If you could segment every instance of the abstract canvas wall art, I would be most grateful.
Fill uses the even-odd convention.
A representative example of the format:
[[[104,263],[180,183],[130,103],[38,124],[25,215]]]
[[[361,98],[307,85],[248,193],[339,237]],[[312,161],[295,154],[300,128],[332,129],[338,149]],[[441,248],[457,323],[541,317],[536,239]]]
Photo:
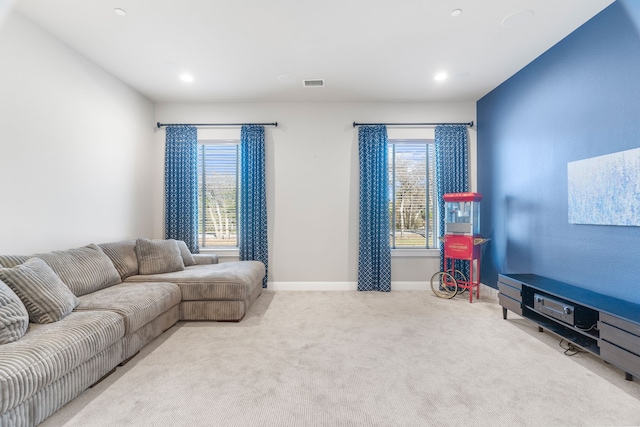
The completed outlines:
[[[580,224],[631,226],[640,226],[640,148],[623,151],[568,163],[568,215],[569,223]]]

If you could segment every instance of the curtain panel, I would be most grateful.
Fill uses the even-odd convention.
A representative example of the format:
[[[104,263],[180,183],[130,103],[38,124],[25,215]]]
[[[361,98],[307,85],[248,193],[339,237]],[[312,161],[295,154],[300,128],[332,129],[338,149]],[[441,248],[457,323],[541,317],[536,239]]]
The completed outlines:
[[[387,167],[388,161],[388,140],[386,126],[382,125],[359,126],[359,165],[360,169],[359,210],[359,238],[358,291],[374,291],[389,292],[391,288],[390,229],[388,175]]]
[[[239,232],[239,250],[240,260],[254,260],[261,261],[268,270],[267,206],[266,201],[265,178],[265,135],[264,126],[258,125],[243,125],[241,129],[240,158],[240,187],[238,228]],[[267,288],[267,273],[263,280],[263,288]]]
[[[191,253],[199,253],[197,234],[198,220],[198,189],[197,166],[197,128],[190,126],[167,126],[166,131],[165,174],[165,238],[185,241]]]
[[[435,128],[435,147],[436,163],[439,230],[440,236],[444,236],[445,222],[443,195],[449,193],[468,192],[469,188],[468,145],[467,127],[463,125],[440,125]],[[455,260],[455,269],[460,271],[469,277],[469,261]],[[441,255],[441,271],[444,271],[444,248],[442,244],[440,249]]]

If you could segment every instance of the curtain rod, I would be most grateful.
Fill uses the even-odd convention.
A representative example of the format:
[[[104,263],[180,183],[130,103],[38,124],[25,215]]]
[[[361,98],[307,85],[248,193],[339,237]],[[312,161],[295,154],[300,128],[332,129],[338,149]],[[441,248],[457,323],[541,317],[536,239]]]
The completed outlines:
[[[193,124],[187,123],[163,123],[157,122],[157,127],[159,128],[169,126],[186,126],[203,127],[207,127],[226,126],[231,127],[247,125],[254,125],[273,126],[278,127],[278,122],[264,123],[219,123],[215,124],[211,123]]]
[[[374,125],[397,126],[428,126],[449,125],[462,125],[466,126],[473,127],[474,123],[473,121],[466,123],[358,123],[354,121],[353,123],[353,127],[361,126],[366,125]]]

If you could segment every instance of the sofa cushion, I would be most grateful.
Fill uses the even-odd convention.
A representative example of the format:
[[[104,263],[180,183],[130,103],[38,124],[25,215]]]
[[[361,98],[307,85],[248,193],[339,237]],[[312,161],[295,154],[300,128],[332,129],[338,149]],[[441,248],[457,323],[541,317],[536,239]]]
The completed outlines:
[[[252,293],[256,285],[262,286],[262,280],[265,274],[264,264],[258,261],[238,261],[216,264],[196,265],[187,267],[182,271],[150,275],[140,275],[128,277],[125,283],[136,282],[163,281],[175,283],[180,286],[183,300],[224,300],[229,301],[244,300]]]
[[[32,256],[18,255],[0,255],[0,267],[11,268],[21,264],[30,258]]]
[[[25,306],[19,298],[4,282],[0,281],[0,345],[18,340],[26,333],[29,323],[29,316]]]
[[[79,302],[75,296],[52,269],[42,260],[37,258],[32,258],[17,266],[10,268],[0,268],[0,277],[18,296],[24,304],[29,314],[30,321],[36,323],[53,323],[68,315]]]
[[[74,295],[79,296],[105,288],[121,282],[120,275],[109,258],[104,253],[101,248],[94,244],[91,244],[84,247],[60,251],[55,251],[43,254],[36,255],[45,261],[59,275],[63,282],[69,286]]]
[[[48,324],[31,324],[26,335],[20,340],[0,346],[0,414],[16,407],[45,387],[51,384],[113,344],[124,336],[124,327],[122,318],[118,314],[110,312],[73,312],[59,322]]]
[[[54,251],[46,253],[40,253],[28,256],[18,255],[0,256],[0,264],[5,267],[13,267],[20,264],[33,257],[41,258],[49,265],[77,297],[121,282],[121,278],[112,261],[104,253],[101,248],[93,243],[84,247],[60,251]]]
[[[199,253],[201,254],[194,254],[192,255],[196,264],[202,265],[207,264],[216,264],[219,262],[218,255],[214,254],[203,254]]]
[[[139,274],[145,275],[171,272],[185,270],[184,262],[180,250],[176,241],[172,239],[166,240],[157,239],[153,240],[142,238],[136,239],[136,251],[139,269]]]
[[[75,311],[94,310],[106,310],[115,312],[123,317],[125,328],[125,334],[128,335],[151,321],[172,307],[180,303],[181,297],[180,290],[174,283],[124,283],[86,295],[80,297],[80,303]]]
[[[119,274],[122,280],[132,275],[138,274],[138,262],[135,248],[136,244],[136,240],[128,240],[126,241],[122,241],[99,244],[104,253],[109,257]]]
[[[183,261],[185,267],[188,266],[197,264],[192,254],[184,241],[178,240],[176,240],[176,244],[177,243],[180,250]]]

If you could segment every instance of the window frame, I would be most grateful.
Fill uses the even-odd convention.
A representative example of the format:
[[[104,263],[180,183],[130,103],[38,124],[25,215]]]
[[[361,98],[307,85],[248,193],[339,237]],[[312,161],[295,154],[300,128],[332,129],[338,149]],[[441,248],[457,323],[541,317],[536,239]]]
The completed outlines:
[[[438,209],[437,200],[437,188],[434,187],[433,197],[429,197],[429,187],[431,184],[435,186],[437,177],[433,176],[432,181],[429,177],[430,168],[433,168],[432,173],[435,173],[435,157],[433,165],[429,166],[429,146],[434,147],[435,139],[431,138],[388,138],[389,167],[392,172],[389,184],[390,191],[389,198],[391,215],[390,220],[390,244],[392,256],[410,257],[433,256],[440,256]],[[425,190],[427,210],[427,218],[430,211],[433,216],[432,230],[428,229],[428,220],[426,220],[425,227],[425,246],[398,246],[395,244],[396,232],[396,195],[395,191],[396,165],[395,145],[402,144],[407,145],[412,144],[425,146],[426,150],[425,180],[426,186]],[[433,246],[429,248],[429,230],[433,233]]]
[[[198,147],[198,191],[200,196],[198,214],[198,237],[199,247],[202,253],[212,252],[225,254],[232,257],[239,255],[239,236],[238,232],[240,179],[240,138],[227,138],[223,139],[209,138],[205,139],[198,139],[197,143]],[[204,203],[206,187],[206,171],[202,168],[205,174],[204,176],[200,176],[201,167],[204,160],[200,155],[202,146],[236,146],[236,152],[235,190],[236,230],[236,240],[235,245],[215,246],[203,246],[206,241],[205,223],[202,230],[200,224],[201,209],[205,209],[206,203]],[[204,183],[204,188],[200,189],[200,182]]]

